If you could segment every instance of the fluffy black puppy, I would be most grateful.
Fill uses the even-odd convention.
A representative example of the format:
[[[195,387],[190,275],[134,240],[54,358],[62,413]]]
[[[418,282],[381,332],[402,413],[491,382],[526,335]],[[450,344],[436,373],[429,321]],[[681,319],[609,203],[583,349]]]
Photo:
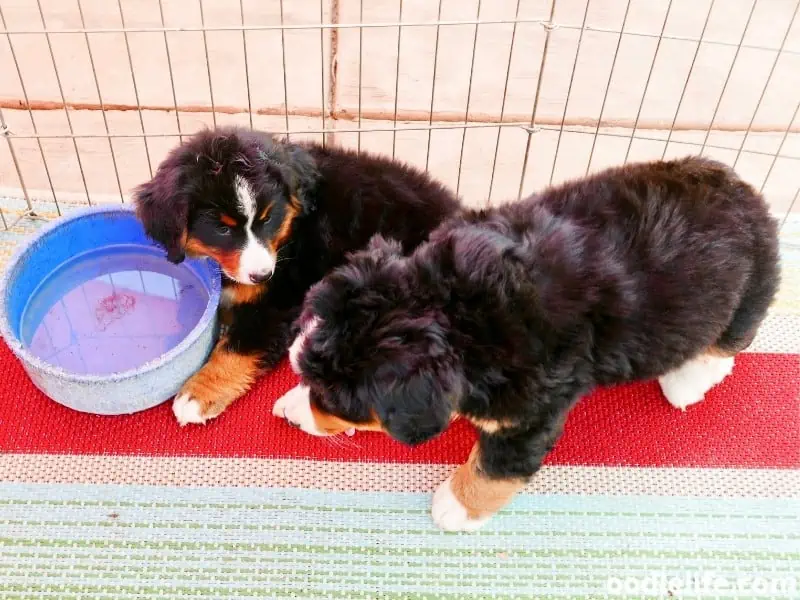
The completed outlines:
[[[205,366],[185,384],[172,406],[179,423],[202,423],[218,415],[251,386],[256,377],[280,361],[291,341],[291,324],[298,316],[306,290],[332,268],[344,262],[346,253],[364,247],[373,234],[380,233],[399,239],[406,251],[416,248],[439,223],[460,208],[453,193],[421,171],[389,159],[312,143],[290,143],[263,133],[237,128],[221,128],[192,135],[162,162],[154,178],[135,190],[136,211],[148,234],[166,249],[169,260],[180,263],[187,254],[215,258],[223,272],[223,317],[229,327]]]
[[[432,512],[437,525],[449,530],[470,530],[479,527],[531,478],[559,436],[568,411],[579,398],[597,386],[658,377],[667,400],[680,409],[698,401],[733,369],[733,356],[750,344],[778,288],[777,228],[762,197],[724,165],[700,157],[625,166],[547,190],[522,201],[449,219],[409,257],[402,257],[400,245],[378,238],[310,290],[299,322],[303,330],[289,352],[303,383],[278,401],[273,412],[315,435],[333,435],[347,428],[382,429],[401,442],[418,444],[443,431],[454,416],[465,416],[480,429],[480,438],[470,457],[435,493]]]

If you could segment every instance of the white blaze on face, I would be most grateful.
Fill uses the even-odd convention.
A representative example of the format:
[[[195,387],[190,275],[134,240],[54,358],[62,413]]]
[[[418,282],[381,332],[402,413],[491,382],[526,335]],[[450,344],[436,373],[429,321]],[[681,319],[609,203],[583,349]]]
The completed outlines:
[[[296,374],[300,374],[300,369],[298,363],[299,355],[302,350],[304,342],[311,333],[317,328],[319,320],[318,317],[313,317],[294,340],[289,349],[289,359],[293,370]]]
[[[274,271],[276,263],[276,257],[254,234],[252,230],[256,216],[257,206],[256,199],[250,186],[246,179],[236,175],[235,182],[235,189],[240,211],[247,220],[245,227],[246,240],[241,253],[238,272],[234,277],[239,283],[248,284],[257,283],[271,275]]]

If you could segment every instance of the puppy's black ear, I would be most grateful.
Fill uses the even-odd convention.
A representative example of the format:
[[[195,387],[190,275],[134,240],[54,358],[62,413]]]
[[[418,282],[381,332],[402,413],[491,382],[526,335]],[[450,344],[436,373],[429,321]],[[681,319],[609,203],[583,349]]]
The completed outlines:
[[[188,223],[189,199],[178,187],[178,167],[166,164],[160,167],[152,180],[133,190],[137,216],[143,225],[147,236],[165,248],[168,260],[176,264],[182,262],[185,257],[185,245]]]
[[[377,416],[385,429],[395,439],[408,445],[416,445],[429,440],[443,432],[447,427],[455,410],[458,398],[456,378],[452,372],[444,373],[424,370],[407,377],[389,380],[385,387],[379,386],[374,405]]]
[[[284,149],[283,156],[285,163],[284,169],[292,195],[298,199],[303,206],[305,212],[313,211],[314,207],[311,203],[310,192],[315,186],[320,176],[313,156],[302,146],[284,141]]]

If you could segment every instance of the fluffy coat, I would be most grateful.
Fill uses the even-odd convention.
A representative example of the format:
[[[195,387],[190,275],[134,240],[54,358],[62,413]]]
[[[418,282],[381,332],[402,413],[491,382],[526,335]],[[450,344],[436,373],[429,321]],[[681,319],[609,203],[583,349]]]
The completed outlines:
[[[138,214],[148,234],[165,249],[170,260],[180,263],[186,254],[211,256],[223,269],[223,308],[227,331],[204,368],[189,381],[175,399],[174,411],[180,423],[201,423],[216,416],[250,387],[257,376],[274,366],[284,356],[291,340],[291,324],[298,316],[306,290],[330,270],[344,262],[347,253],[362,248],[376,232],[398,240],[405,251],[411,251],[427,238],[429,231],[460,209],[455,194],[426,174],[398,161],[314,143],[295,143],[277,139],[269,134],[238,128],[223,128],[197,133],[172,151],[159,167],[154,178],[137,189],[135,196]]]
[[[418,444],[442,432],[456,415],[470,419],[480,429],[480,438],[469,462],[441,487],[434,500],[434,519],[445,529],[471,529],[480,525],[535,473],[560,434],[570,407],[594,387],[659,377],[667,399],[681,409],[698,400],[733,368],[733,356],[750,344],[779,285],[777,227],[762,197],[725,165],[694,156],[680,160],[627,165],[549,189],[518,202],[471,212],[447,220],[409,257],[398,243],[378,237],[312,288],[307,297],[292,358],[306,391],[279,402],[278,414],[317,434],[335,434],[344,428],[383,429],[402,443]]]

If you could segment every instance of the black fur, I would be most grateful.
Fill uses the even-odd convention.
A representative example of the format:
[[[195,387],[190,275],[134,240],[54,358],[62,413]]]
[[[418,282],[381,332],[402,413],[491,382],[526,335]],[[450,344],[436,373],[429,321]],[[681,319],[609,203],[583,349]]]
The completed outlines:
[[[177,263],[184,259],[186,240],[198,241],[234,264],[237,238],[220,225],[220,213],[241,217],[234,189],[236,176],[245,179],[257,197],[259,212],[269,206],[281,216],[273,223],[264,223],[260,235],[268,243],[296,198],[302,209],[291,221],[291,234],[278,250],[278,262],[274,273],[256,300],[232,305],[226,344],[230,351],[257,355],[264,369],[274,366],[287,350],[292,321],[298,316],[305,292],[327,272],[344,261],[346,253],[362,248],[376,232],[398,239],[406,252],[416,248],[443,219],[460,209],[455,195],[424,173],[401,163],[366,154],[310,143],[290,143],[262,133],[233,127],[198,133],[171,152],[152,180],[136,189],[136,203],[139,216],[148,234],[166,249],[169,259]],[[226,276],[223,286],[233,284]]]
[[[659,377],[712,347],[732,355],[748,346],[776,292],[779,280],[777,228],[762,197],[724,165],[701,158],[688,159],[624,166],[544,191],[521,201],[448,219],[411,255],[405,258],[397,245],[378,238],[310,290],[300,324],[317,317],[296,359],[316,409],[359,424],[377,416],[389,433],[405,443],[418,443],[444,430],[452,414],[500,424],[499,430],[480,433],[480,468],[492,478],[531,477],[556,440],[571,405],[596,386]]]

